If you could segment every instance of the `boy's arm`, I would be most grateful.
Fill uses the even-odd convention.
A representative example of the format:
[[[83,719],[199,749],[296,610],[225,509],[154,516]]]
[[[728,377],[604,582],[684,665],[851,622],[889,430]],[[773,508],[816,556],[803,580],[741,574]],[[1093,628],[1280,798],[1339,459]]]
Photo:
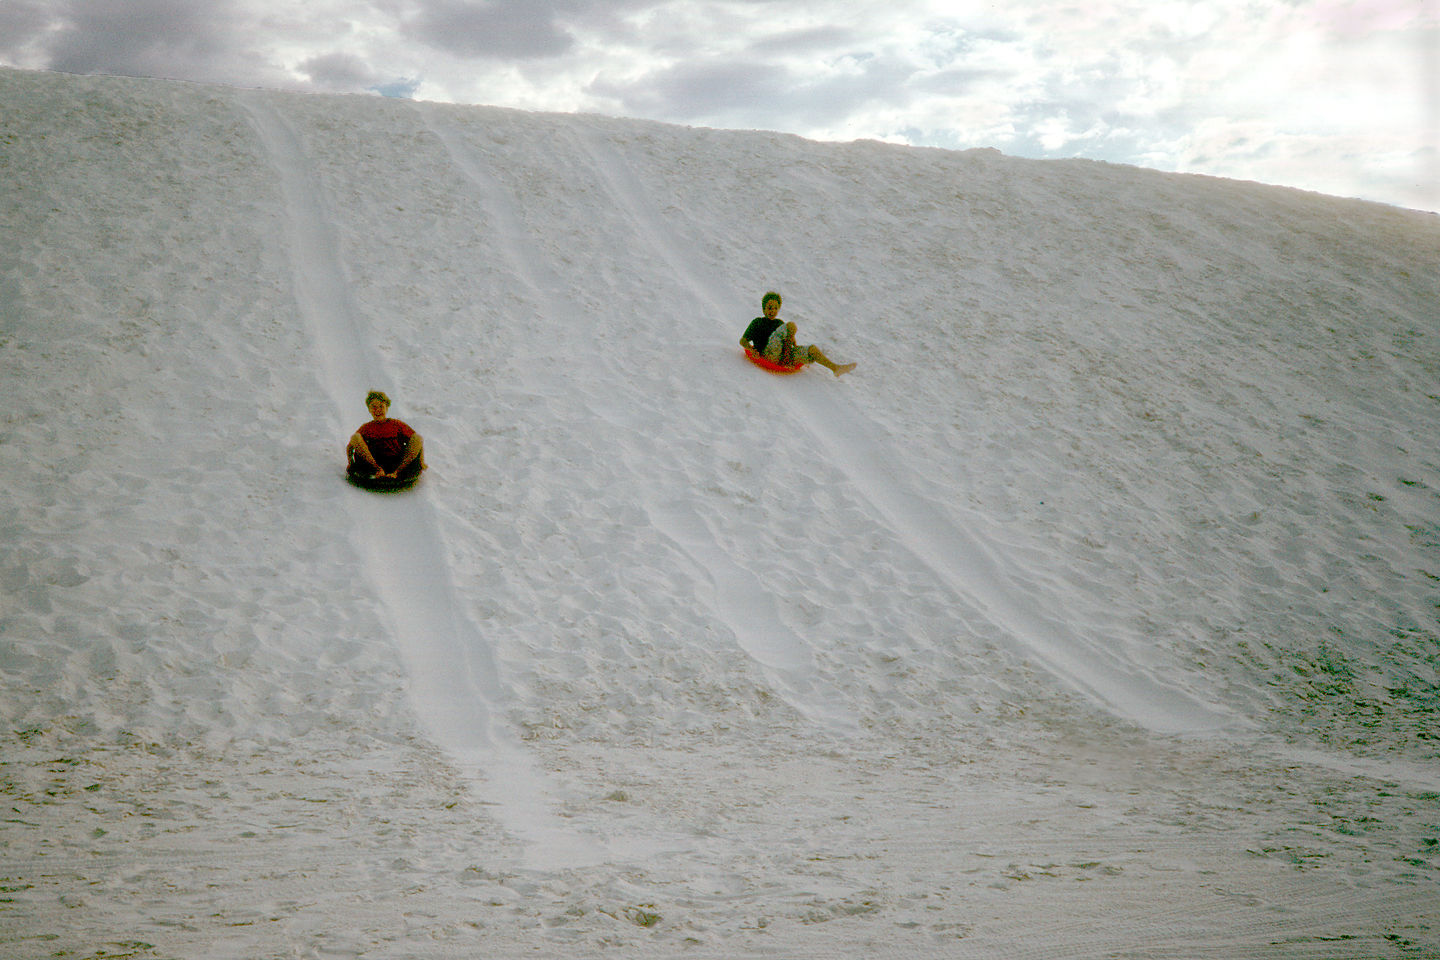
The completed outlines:
[[[397,475],[414,461],[423,452],[423,443],[419,434],[415,433],[410,436],[408,441],[404,457],[401,462],[396,468],[394,472]]]
[[[349,449],[355,450],[359,457],[378,472],[381,468],[369,450],[361,434],[358,432],[351,437],[349,444]]]

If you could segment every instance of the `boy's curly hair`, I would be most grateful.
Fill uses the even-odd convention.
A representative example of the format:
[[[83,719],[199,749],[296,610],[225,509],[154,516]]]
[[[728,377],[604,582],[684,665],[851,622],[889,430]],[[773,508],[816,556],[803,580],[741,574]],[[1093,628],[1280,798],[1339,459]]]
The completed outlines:
[[[367,407],[372,401],[377,399],[383,402],[388,407],[392,405],[390,399],[383,391],[373,390],[366,394],[365,403]]]
[[[783,302],[781,295],[773,291],[767,291],[762,297],[762,312],[767,304],[773,299],[777,304],[782,304]]]

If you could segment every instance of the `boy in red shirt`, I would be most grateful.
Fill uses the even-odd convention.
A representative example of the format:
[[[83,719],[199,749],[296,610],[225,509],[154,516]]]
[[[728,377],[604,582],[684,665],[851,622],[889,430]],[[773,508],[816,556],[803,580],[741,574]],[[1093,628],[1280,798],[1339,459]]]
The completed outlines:
[[[371,391],[365,398],[372,420],[362,425],[350,439],[347,446],[348,474],[363,479],[407,479],[417,475],[425,469],[422,440],[419,434],[402,421],[388,418],[389,397],[381,391]]]

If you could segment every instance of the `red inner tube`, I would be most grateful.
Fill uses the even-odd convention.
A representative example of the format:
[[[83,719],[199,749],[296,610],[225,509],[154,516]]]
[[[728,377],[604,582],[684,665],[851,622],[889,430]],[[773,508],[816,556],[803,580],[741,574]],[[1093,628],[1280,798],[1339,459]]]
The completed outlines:
[[[761,368],[778,373],[795,373],[802,369],[804,364],[785,365],[772,361],[757,353],[749,347],[745,347],[744,352],[748,359]]]

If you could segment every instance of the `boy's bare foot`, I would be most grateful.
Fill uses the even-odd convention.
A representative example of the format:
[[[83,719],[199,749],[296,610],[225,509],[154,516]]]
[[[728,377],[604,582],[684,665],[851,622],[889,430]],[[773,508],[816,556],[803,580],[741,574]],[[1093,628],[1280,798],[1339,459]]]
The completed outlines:
[[[838,365],[834,367],[834,372],[837,377],[854,370],[857,366],[857,362],[852,362],[850,363]]]

